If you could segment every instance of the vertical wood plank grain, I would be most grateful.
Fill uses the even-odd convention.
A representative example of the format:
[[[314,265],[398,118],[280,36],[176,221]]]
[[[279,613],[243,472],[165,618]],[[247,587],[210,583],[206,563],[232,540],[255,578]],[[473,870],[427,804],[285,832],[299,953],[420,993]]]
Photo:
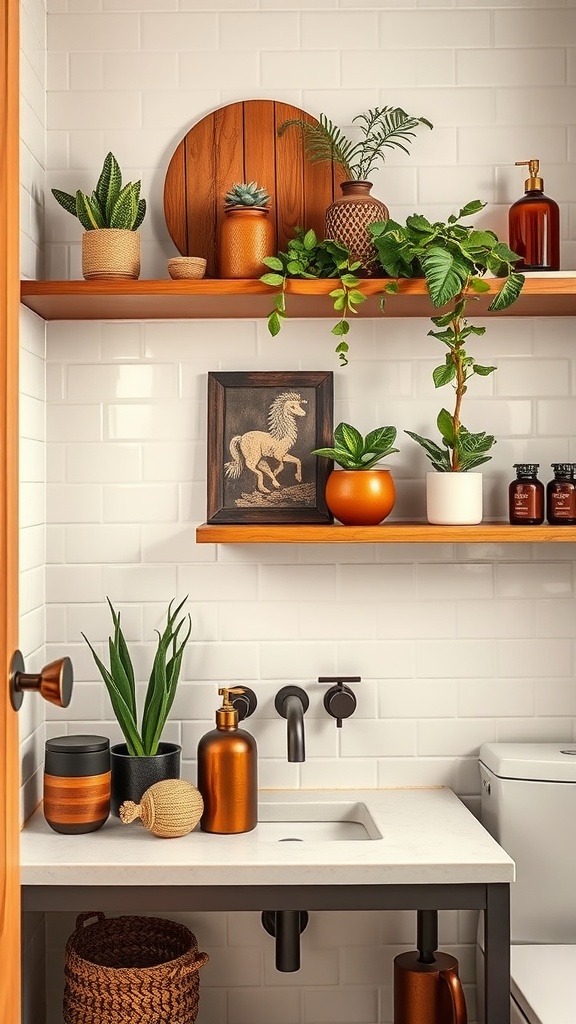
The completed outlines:
[[[215,126],[214,142],[215,148],[215,185],[216,201],[214,231],[215,237],[216,264],[218,268],[219,237],[221,225],[224,218],[224,198],[226,193],[235,182],[243,182],[244,176],[243,104],[239,102],[226,106],[214,112]]]
[[[278,139],[277,130],[284,120],[299,118],[303,115],[297,107],[277,102],[275,106],[276,128],[276,190],[278,209],[277,231],[279,249],[284,250],[289,239],[293,237],[295,226],[306,227],[304,220],[304,156],[301,132],[296,128],[287,131]]]
[[[276,149],[274,106],[268,101],[251,100],[244,102],[243,130],[244,138],[244,181],[254,180],[269,191],[271,198],[269,206],[270,212],[269,216],[277,236],[276,219],[277,206],[275,181]]]
[[[174,225],[170,235],[176,247],[181,254],[188,254],[188,221],[186,213],[186,185],[185,162],[186,143],[184,139],[174,152],[167,170],[164,191],[164,214],[167,224]],[[184,210],[185,215],[181,216]]]
[[[186,206],[182,213],[186,221],[187,229],[187,242],[186,255],[204,257],[207,261],[206,276],[211,277],[217,276],[216,249],[214,230],[217,199],[215,184],[215,159],[214,136],[215,128],[214,115],[209,115],[197,124],[185,139],[185,162]]]
[[[2,669],[2,681],[0,685],[0,958],[2,982],[0,986],[0,1019],[7,1024],[20,1024],[20,895],[19,874],[19,758],[17,716],[10,706],[8,689],[9,661],[17,642],[18,620],[18,384],[19,266],[19,5],[11,0],[0,0],[0,177],[0,409],[0,574],[0,662]]]

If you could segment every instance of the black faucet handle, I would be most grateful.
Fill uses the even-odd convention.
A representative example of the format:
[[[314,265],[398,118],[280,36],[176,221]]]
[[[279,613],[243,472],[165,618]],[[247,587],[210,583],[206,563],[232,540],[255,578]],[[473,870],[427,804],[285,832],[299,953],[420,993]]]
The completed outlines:
[[[361,676],[335,676],[333,677],[318,677],[318,683],[334,683],[324,695],[324,707],[329,714],[336,719],[336,726],[341,729],[343,719],[351,716],[356,709],[357,701],[354,693],[346,683],[357,683],[361,681]]]
[[[250,716],[255,710],[257,706],[257,698],[255,692],[247,687],[243,686],[234,692],[234,688],[228,691],[232,695],[230,702],[238,713],[238,718],[239,722]]]

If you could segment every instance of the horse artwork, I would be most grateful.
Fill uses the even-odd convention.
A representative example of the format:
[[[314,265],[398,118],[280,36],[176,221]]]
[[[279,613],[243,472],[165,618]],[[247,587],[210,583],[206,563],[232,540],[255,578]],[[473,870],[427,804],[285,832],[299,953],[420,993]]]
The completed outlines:
[[[295,480],[300,484],[302,480],[302,463],[300,459],[289,452],[297,440],[298,427],[296,418],[305,416],[307,400],[302,398],[300,392],[288,391],[277,396],[271,404],[268,413],[268,432],[257,430],[250,430],[241,435],[234,436],[230,442],[229,449],[232,459],[225,463],[225,473],[229,478],[238,479],[245,468],[256,475],[258,492],[270,494],[270,488],[265,485],[264,474],[268,477],[273,487],[277,489],[281,487],[278,477],[283,470],[286,463],[293,463],[295,467]],[[267,459],[274,459],[277,463],[276,469],[272,469]]]
[[[324,461],[311,454],[317,443],[317,438],[332,431],[332,374],[316,372],[254,372],[209,373],[208,430],[208,510],[220,522],[267,522],[330,521],[324,500]]]

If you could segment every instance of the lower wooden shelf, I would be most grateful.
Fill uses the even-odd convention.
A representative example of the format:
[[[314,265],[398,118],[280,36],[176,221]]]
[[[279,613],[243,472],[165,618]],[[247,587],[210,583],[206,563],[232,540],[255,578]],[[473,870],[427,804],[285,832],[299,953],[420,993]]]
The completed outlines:
[[[315,524],[283,524],[279,525],[257,524],[230,525],[205,523],[196,528],[196,543],[250,543],[297,543],[301,544],[370,543],[576,543],[576,526],[514,526],[502,521],[491,521],[475,526],[437,526],[421,522],[394,522],[373,526],[354,526]]]

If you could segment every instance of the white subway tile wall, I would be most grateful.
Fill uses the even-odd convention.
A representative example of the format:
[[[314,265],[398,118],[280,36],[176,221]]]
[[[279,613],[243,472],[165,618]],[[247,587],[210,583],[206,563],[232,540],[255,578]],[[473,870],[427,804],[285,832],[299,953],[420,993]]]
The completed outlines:
[[[119,733],[81,631],[103,652],[108,631],[107,594],[122,612],[141,680],[147,676],[154,636],[170,597],[188,595],[194,630],[168,732],[183,745],[184,774],[194,780],[197,738],[212,724],[218,684],[244,681],[258,692],[259,706],[250,724],[259,742],[261,783],[266,786],[450,785],[476,810],[479,791],[477,753],[482,740],[576,739],[573,546],[502,545],[316,546],[197,546],[193,531],[205,513],[206,374],[211,370],[334,369],[336,415],[365,431],[382,422],[397,425],[402,452],[390,460],[399,491],[394,518],[423,516],[425,458],[401,430],[430,431],[445,397],[434,393],[430,372],[438,360],[424,323],[388,317],[352,325],[350,367],[338,368],[328,322],[288,322],[278,340],[271,340],[263,322],[52,323],[48,329],[46,642],[49,656],[72,655],[77,681],[67,729]],[[576,3],[572,0],[511,0],[506,5],[471,0],[48,0],[46,265],[48,277],[80,277],[80,227],[51,199],[50,187],[91,189],[106,151],[112,148],[129,178],[141,177],[151,210],[143,226],[143,277],[166,277],[166,259],[175,254],[161,215],[163,179],[171,153],[188,128],[219,104],[252,97],[286,99],[349,128],[354,114],[379,104],[398,104],[435,122],[434,132],[419,133],[410,156],[393,152],[374,178],[375,190],[398,220],[417,210],[442,219],[476,196],[488,202],[477,223],[506,237],[508,205],[522,194],[525,173],[513,161],[539,156],[548,192],[561,204],[562,267],[576,269],[576,103]],[[203,978],[199,1024],[306,1024],[391,1022],[392,956],[414,942],[413,915],[313,915],[303,939],[303,970],[287,979],[273,970],[271,943],[254,915],[183,915],[213,959]],[[499,441],[485,473],[485,515],[507,518],[507,488],[514,461],[538,461],[545,481],[552,461],[576,460],[576,368],[572,321],[497,318],[472,351],[499,366],[494,378],[476,379],[467,398],[467,426],[494,431]],[[36,363],[29,360],[23,408],[34,432],[21,447],[28,551],[23,591],[31,638],[43,640],[41,611],[33,603],[43,579],[43,527],[35,509],[43,482],[35,468],[45,438]],[[41,221],[43,120],[41,91],[28,68],[23,76],[26,153],[23,167],[23,273],[42,277],[33,231]],[[310,692],[307,762],[287,765],[284,725],[273,710],[274,693],[289,680]],[[441,943],[459,957],[474,1021],[474,915],[444,914],[441,923]],[[339,731],[324,712],[317,675],[359,674],[357,714]],[[60,1022],[62,949],[73,920],[52,914],[49,930],[49,1020]],[[30,67],[43,87],[42,17],[26,16],[25,31],[39,45]],[[60,728],[61,716],[51,714],[47,734]]]

